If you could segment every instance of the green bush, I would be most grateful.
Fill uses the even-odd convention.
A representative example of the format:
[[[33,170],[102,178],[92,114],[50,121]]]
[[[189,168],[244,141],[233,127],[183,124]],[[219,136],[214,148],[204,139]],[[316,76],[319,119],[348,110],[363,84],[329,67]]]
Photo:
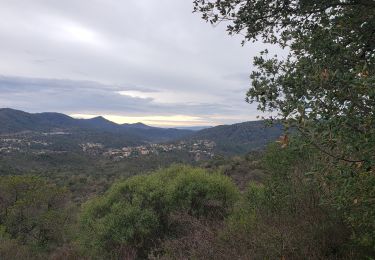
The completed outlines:
[[[93,254],[98,254],[110,257],[125,257],[134,252],[140,257],[145,257],[151,248],[155,246],[165,235],[173,233],[169,219],[170,215],[176,212],[186,212],[192,216],[198,217],[222,218],[228,214],[238,197],[238,191],[228,177],[215,173],[208,173],[202,169],[176,165],[167,169],[161,170],[147,176],[137,176],[117,183],[104,195],[90,201],[84,205],[81,220],[81,232],[79,240],[84,249]]]
[[[198,168],[194,169],[190,168],[181,168],[181,170],[178,174],[174,175],[169,188],[169,192],[173,209],[178,210],[186,210],[190,215],[198,217],[213,217],[220,218],[226,216],[229,212],[237,198],[237,190],[228,177],[217,173],[208,174],[203,170]]]
[[[310,147],[302,147],[298,139],[291,142],[288,147],[282,148],[276,144],[271,144],[268,148],[263,160],[263,164],[266,171],[267,179],[261,184],[251,183],[233,212],[227,220],[227,227],[221,235],[222,240],[217,243],[228,251],[232,251],[232,255],[242,256],[251,255],[256,259],[260,258],[273,259],[280,258],[303,259],[337,259],[347,254],[345,244],[349,243],[350,234],[348,229],[345,225],[342,217],[332,204],[326,203],[328,195],[321,183],[318,176],[314,174],[319,167],[318,153]]]
[[[333,158],[320,150],[313,148],[305,139],[294,137],[286,150],[275,145],[271,146],[265,156],[264,163],[270,175],[270,179],[267,186],[274,202],[274,207],[278,207],[279,211],[286,209],[285,216],[289,216],[288,211],[294,214],[306,210],[306,214],[311,214],[310,209],[315,208],[320,209],[319,216],[325,215],[331,219],[317,224],[316,229],[320,231],[335,228],[340,234],[341,240],[345,242],[340,246],[341,250],[360,258],[375,255],[375,184],[374,169],[363,163],[350,163]]]
[[[0,236],[6,235],[11,239],[18,241],[24,245],[28,245],[42,249],[48,249],[52,246],[55,246],[62,242],[64,235],[64,228],[68,219],[66,210],[68,195],[67,190],[48,183],[42,179],[37,177],[23,176],[7,176],[5,177],[0,177]]]
[[[330,185],[336,187],[332,190],[332,194],[329,201],[343,216],[345,222],[351,230],[351,237],[353,250],[362,251],[367,256],[375,255],[375,176],[373,171],[354,172],[350,167],[344,167],[332,177]]]

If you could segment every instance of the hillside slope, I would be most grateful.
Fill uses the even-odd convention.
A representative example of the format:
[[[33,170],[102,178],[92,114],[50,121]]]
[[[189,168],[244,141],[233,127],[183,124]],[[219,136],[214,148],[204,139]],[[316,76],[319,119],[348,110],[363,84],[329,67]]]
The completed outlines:
[[[283,128],[279,123],[272,126],[267,126],[264,121],[250,121],[248,122],[239,123],[231,125],[222,125],[210,128],[204,129],[195,133],[187,139],[190,140],[209,140],[213,141],[217,144],[216,151],[226,154],[244,153],[264,148],[268,143],[277,139],[283,132]]]
[[[57,128],[67,128],[77,126],[76,120],[66,115],[57,113],[42,113],[32,114],[21,111],[8,108],[2,108],[0,111],[0,133],[11,133],[23,131],[48,131]]]

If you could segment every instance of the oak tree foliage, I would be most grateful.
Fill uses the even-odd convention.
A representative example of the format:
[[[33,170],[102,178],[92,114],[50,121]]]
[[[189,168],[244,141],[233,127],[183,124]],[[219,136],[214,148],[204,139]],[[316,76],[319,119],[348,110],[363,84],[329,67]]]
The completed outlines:
[[[362,162],[364,167],[374,166],[375,82],[375,2],[371,0],[296,0],[194,0],[194,11],[202,13],[203,19],[213,24],[226,22],[228,34],[244,34],[244,41],[262,41],[269,44],[276,44],[282,48],[289,50],[289,56],[283,59],[269,54],[266,50],[253,60],[257,69],[251,73],[251,86],[247,94],[247,102],[257,102],[261,111],[277,111],[277,118],[283,119],[287,125],[296,127],[319,149],[337,160],[351,163]]]

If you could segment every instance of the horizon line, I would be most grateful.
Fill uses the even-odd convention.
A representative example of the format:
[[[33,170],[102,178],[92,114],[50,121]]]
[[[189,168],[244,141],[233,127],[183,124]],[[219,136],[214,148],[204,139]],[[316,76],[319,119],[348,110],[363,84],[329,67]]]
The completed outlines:
[[[85,120],[94,118],[101,117],[111,122],[119,125],[126,124],[134,124],[141,123],[145,125],[153,127],[166,128],[187,129],[191,128],[195,128],[200,129],[209,128],[222,125],[230,125],[244,122],[255,121],[262,121],[260,120],[249,120],[239,121],[232,123],[216,123],[204,121],[204,119],[197,116],[175,115],[171,115],[139,116],[126,116],[98,114],[92,114],[68,113],[52,111],[34,112],[29,112],[24,110],[7,107],[4,107],[0,109],[1,110],[7,109],[12,110],[19,111],[31,114],[53,113],[62,114],[68,116],[74,119],[81,119]]]

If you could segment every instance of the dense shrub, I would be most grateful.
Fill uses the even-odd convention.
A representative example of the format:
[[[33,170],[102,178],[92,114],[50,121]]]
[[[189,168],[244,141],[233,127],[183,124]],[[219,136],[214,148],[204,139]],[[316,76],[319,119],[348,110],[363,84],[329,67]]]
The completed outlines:
[[[329,200],[331,195],[322,184],[322,180],[315,173],[321,166],[318,152],[308,146],[302,148],[300,140],[296,139],[283,149],[277,144],[270,145],[263,159],[262,163],[267,177],[262,184],[255,182],[250,183],[231,213],[224,220],[212,222],[200,219],[184,216],[178,218],[178,222],[183,222],[186,227],[183,236],[169,237],[164,240],[159,251],[165,253],[157,255],[161,259],[179,259],[184,257],[191,259],[331,259],[359,257],[358,250],[353,250],[350,246],[350,229],[345,223],[345,218]]]
[[[55,186],[38,177],[20,176],[7,176],[5,177],[0,177],[0,241],[1,239],[0,254],[1,258],[7,259],[18,258],[22,259],[21,255],[30,255],[29,259],[33,255],[32,251],[47,251],[63,243],[68,216],[67,207],[68,194],[66,190]],[[14,250],[14,248],[20,248],[20,250]]]
[[[160,239],[167,235],[173,235],[174,226],[170,220],[171,215],[177,212],[185,212],[189,215],[199,218],[206,217],[217,219],[225,217],[230,211],[238,196],[237,190],[228,177],[215,173],[208,173],[202,169],[183,166],[173,166],[167,169],[159,171],[147,176],[137,176],[117,183],[103,196],[89,201],[84,207],[81,219],[82,231],[80,235],[80,241],[83,247],[90,252],[111,257],[129,258],[129,254],[144,257],[148,254],[149,250],[157,244]]]
[[[20,244],[17,240],[4,237],[0,237],[0,259],[35,259],[35,255],[33,253],[27,246]]]
[[[276,144],[271,144],[264,157],[263,162],[268,177],[263,185],[251,184],[244,195],[240,205],[228,220],[228,228],[224,237],[224,241],[230,244],[244,255],[249,254],[257,258],[286,258],[297,259],[301,258],[310,259],[336,259],[352,254],[346,245],[350,242],[350,231],[344,222],[344,218],[334,206],[327,202],[331,195],[323,184],[323,180],[317,172],[322,166],[318,151],[308,146],[301,145],[300,141],[297,137],[285,149]]]
[[[39,178],[35,177],[30,177],[13,176],[9,177],[0,177],[0,198],[1,202],[0,211],[0,219],[1,223],[5,228],[5,232],[14,238],[26,244],[32,243],[38,246],[45,246],[47,242],[51,244],[54,241],[58,241],[63,232],[64,221],[66,220],[64,208],[68,199],[66,190],[62,189],[50,184]]]
[[[340,167],[340,170],[334,172],[333,176],[327,181],[332,193],[327,202],[334,206],[343,216],[346,225],[350,228],[351,234],[351,245],[353,250],[363,252],[364,256],[370,257],[375,256],[375,179],[374,170],[361,170],[353,171],[351,167]]]

